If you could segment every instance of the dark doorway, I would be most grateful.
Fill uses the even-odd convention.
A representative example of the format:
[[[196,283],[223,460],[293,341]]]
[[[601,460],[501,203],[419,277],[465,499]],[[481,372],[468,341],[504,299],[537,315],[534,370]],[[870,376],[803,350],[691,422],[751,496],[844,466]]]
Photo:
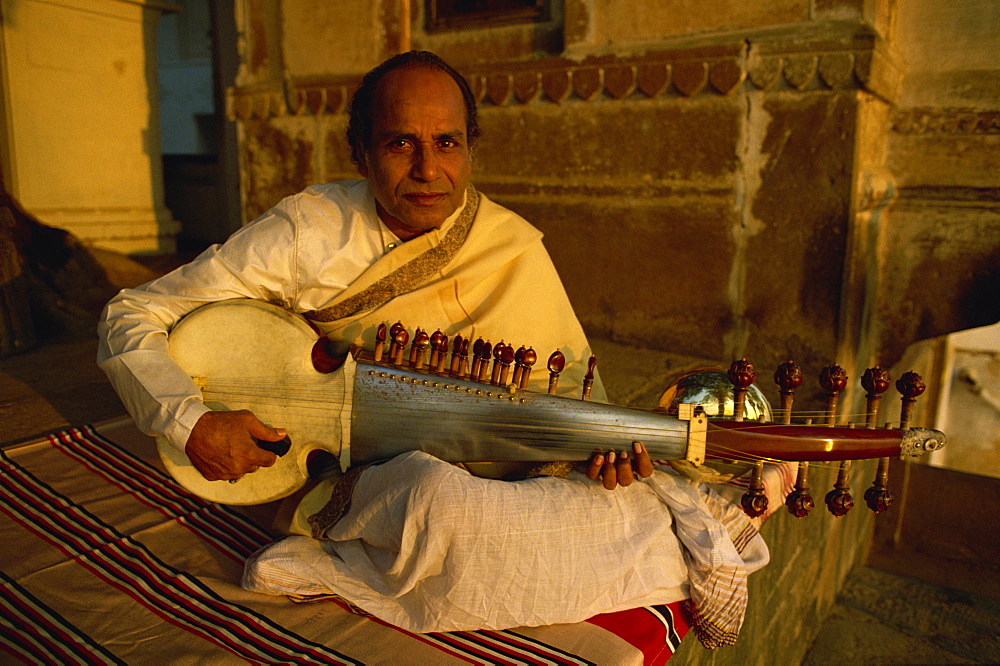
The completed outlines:
[[[178,0],[182,12],[162,16],[157,35],[159,91],[165,203],[182,226],[177,241],[178,253],[185,254],[197,252],[212,244],[224,241],[241,223],[235,125],[226,119],[225,90],[234,83],[238,65],[233,0]]]

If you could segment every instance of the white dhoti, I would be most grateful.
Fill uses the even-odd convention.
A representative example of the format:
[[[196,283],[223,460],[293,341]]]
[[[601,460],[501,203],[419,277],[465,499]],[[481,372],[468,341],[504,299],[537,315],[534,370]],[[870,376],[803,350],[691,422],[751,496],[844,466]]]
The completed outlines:
[[[421,452],[410,452],[364,471],[356,483],[347,513],[325,533],[326,541],[294,535],[269,546],[247,561],[243,587],[259,592],[304,597],[334,593],[378,618],[413,632],[491,629],[578,622],[598,614],[694,598],[700,614],[725,632],[739,628],[746,600],[745,577],[767,562],[767,548],[745,520],[715,519],[709,507],[725,505],[688,481],[663,471],[612,492],[576,473],[565,479],[546,477],[509,482],[479,478]]]

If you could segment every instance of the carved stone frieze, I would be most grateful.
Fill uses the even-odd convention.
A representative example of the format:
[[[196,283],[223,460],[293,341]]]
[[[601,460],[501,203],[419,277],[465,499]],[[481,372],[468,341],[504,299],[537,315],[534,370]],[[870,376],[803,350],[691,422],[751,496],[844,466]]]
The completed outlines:
[[[873,88],[871,47],[854,45],[841,50],[750,53],[741,45],[629,56],[607,56],[590,58],[580,62],[557,58],[462,69],[479,104],[497,107],[538,104],[593,103],[666,98],[688,98],[704,95],[731,95],[743,91],[792,92],[859,89],[882,94]],[[243,120],[284,115],[320,115],[342,113],[360,77],[331,77],[319,79],[299,80],[291,79],[269,86],[229,89],[230,118]],[[922,120],[905,120],[906,127],[917,127]],[[937,125],[947,124],[933,119]]]

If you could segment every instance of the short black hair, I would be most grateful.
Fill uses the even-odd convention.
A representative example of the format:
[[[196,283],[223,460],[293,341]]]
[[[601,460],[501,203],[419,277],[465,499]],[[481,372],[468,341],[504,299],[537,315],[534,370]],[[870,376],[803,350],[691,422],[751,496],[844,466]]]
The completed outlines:
[[[378,84],[385,75],[394,70],[411,66],[433,67],[445,72],[455,81],[461,91],[466,109],[466,131],[470,149],[480,134],[475,98],[465,78],[438,56],[432,52],[415,50],[393,56],[365,75],[353,97],[350,107],[349,122],[347,130],[347,137],[351,150],[352,160],[357,164],[363,163],[363,152],[371,147],[372,122],[376,111],[374,107],[374,95]]]

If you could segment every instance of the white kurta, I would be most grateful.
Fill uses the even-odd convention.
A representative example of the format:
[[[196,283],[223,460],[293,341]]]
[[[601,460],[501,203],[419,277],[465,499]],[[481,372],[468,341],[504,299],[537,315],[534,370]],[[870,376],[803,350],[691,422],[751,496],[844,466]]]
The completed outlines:
[[[169,359],[166,334],[182,316],[202,305],[226,299],[253,298],[275,303],[297,313],[323,308],[351,294],[437,244],[458,218],[459,210],[439,228],[402,244],[380,221],[366,180],[317,185],[286,199],[256,221],[236,232],[224,245],[211,247],[191,263],[140,288],[124,290],[108,304],[99,323],[98,363],[107,374],[139,428],[147,434],[161,434],[182,451],[193,425],[207,410],[193,381]],[[362,316],[324,325],[331,338],[343,346],[362,344],[371,350],[378,324],[401,321],[412,331],[418,326],[431,332],[439,328],[451,337],[457,334],[534,347],[541,365],[557,347],[567,356],[560,389],[569,393],[581,385],[590,353],[586,338],[542,242],[542,234],[519,216],[480,195],[479,210],[465,243],[454,258],[422,287]],[[595,400],[604,399],[599,379],[592,392]],[[536,388],[545,380],[544,369],[533,374]]]

